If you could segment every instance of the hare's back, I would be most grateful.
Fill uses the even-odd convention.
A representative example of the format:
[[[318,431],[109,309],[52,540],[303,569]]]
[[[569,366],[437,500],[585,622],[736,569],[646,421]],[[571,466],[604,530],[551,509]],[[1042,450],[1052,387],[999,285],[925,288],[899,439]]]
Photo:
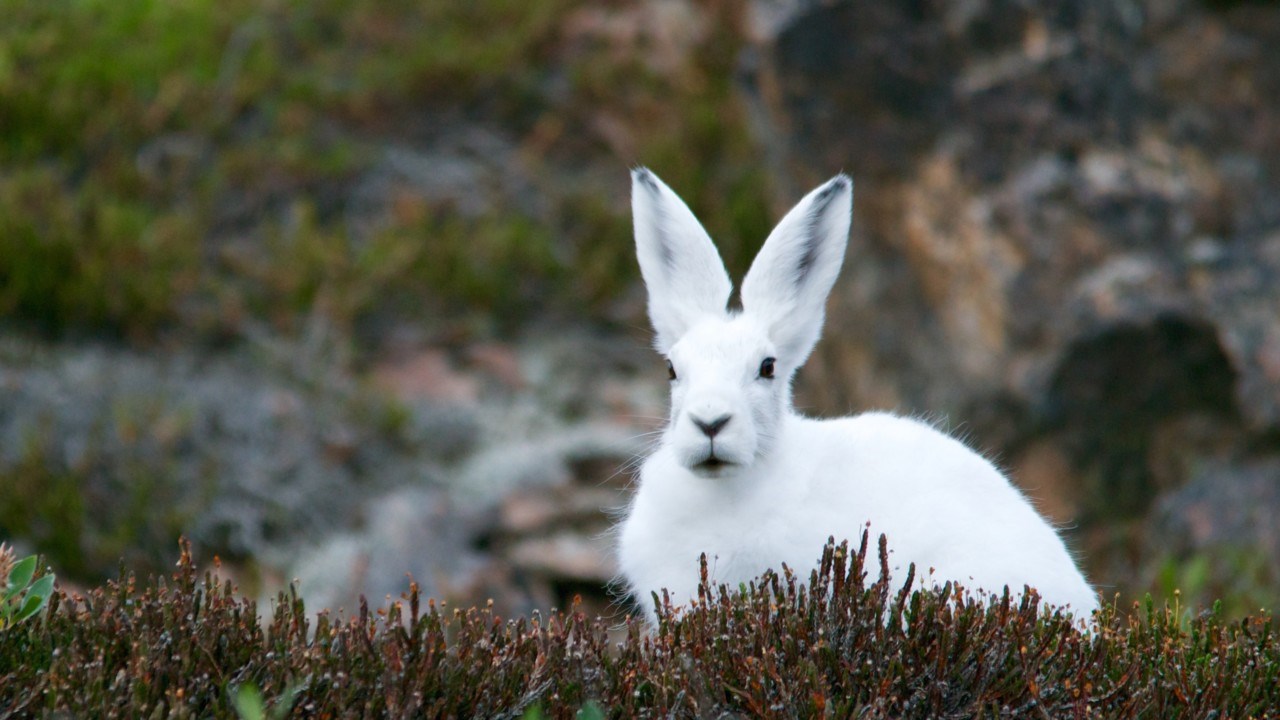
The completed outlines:
[[[1092,593],[1053,526],[1037,512],[1031,503],[991,462],[956,439],[920,421],[884,413],[870,413],[823,423],[827,427],[818,433],[832,452],[815,475],[817,492],[842,499],[847,512],[869,524],[873,535],[885,534],[899,567],[914,561],[921,570],[932,567],[938,580],[958,579],[995,592],[1006,584],[1019,589],[1023,583],[1038,587],[1044,596],[1057,604],[1070,602],[1080,610]]]
[[[1002,523],[1006,533],[1025,525],[1049,528],[1022,493],[986,458],[956,439],[923,422],[877,411],[825,423],[825,451],[811,453],[828,458],[815,466],[815,490],[840,497],[886,531],[893,529],[916,537],[955,533],[964,529],[963,537],[979,537],[993,520]]]
[[[814,422],[814,446],[807,449],[808,454],[827,457],[827,466],[843,477],[832,477],[831,481],[844,484],[852,480],[861,490],[892,489],[972,496],[976,492],[999,492],[1013,489],[1003,474],[986,458],[957,439],[922,421],[883,412],[869,412],[839,419]]]

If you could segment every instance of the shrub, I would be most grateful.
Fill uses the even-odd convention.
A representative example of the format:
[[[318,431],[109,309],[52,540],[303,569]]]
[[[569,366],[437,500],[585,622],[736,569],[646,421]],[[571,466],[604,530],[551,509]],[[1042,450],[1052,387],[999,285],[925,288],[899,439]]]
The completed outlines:
[[[237,703],[270,713],[281,701],[297,716],[572,717],[585,707],[609,717],[743,715],[766,717],[1152,717],[1263,716],[1280,704],[1280,660],[1269,617],[1226,624],[1212,612],[1187,620],[1174,607],[1157,610],[1150,601],[1127,616],[1104,608],[1092,633],[1081,633],[1068,616],[1041,608],[1034,595],[982,604],[954,586],[915,594],[889,585],[885,542],[881,539],[879,579],[867,583],[866,535],[858,551],[828,545],[818,568],[803,585],[791,574],[772,574],[736,591],[703,585],[699,602],[682,614],[659,602],[659,627],[651,634],[629,619],[621,643],[610,643],[607,623],[586,618],[578,609],[504,621],[486,607],[452,611],[420,597],[415,587],[385,611],[371,612],[364,603],[354,617],[309,616],[297,592],[282,594],[264,619],[256,606],[210,572],[201,577],[185,544],[175,575],[140,584],[131,575],[81,596],[54,593],[47,618],[0,632],[0,716],[70,712],[73,716],[230,717]]]

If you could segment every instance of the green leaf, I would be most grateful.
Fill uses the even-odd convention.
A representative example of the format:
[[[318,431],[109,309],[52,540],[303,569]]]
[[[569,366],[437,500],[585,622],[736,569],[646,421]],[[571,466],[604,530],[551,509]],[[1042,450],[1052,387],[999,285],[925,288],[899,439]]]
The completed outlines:
[[[53,588],[55,580],[55,575],[51,574],[46,574],[34,582],[27,591],[27,597],[36,596],[46,599],[52,595]]]
[[[34,574],[37,562],[34,555],[25,558],[14,565],[10,571],[8,579],[8,585],[10,594],[15,589],[19,589],[26,588]]]
[[[233,698],[233,704],[237,713],[242,720],[263,720],[266,716],[266,710],[262,695],[256,686],[249,682],[238,687]]]
[[[605,715],[599,704],[594,701],[589,701],[579,710],[576,716],[578,720],[605,720]]]
[[[14,624],[21,622],[35,615],[45,604],[47,597],[32,595],[27,595],[21,609],[13,619]]]

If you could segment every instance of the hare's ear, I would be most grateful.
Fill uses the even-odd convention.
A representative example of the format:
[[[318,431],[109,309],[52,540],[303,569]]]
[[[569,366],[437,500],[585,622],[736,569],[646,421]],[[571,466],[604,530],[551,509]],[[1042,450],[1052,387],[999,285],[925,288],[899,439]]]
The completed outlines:
[[[841,268],[850,228],[853,192],[852,180],[841,173],[807,195],[780,222],[765,242],[744,279],[741,296],[745,313],[758,318],[778,348],[780,363],[794,369],[804,362],[819,338],[824,318],[826,299]]]
[[[664,354],[700,318],[710,314],[724,314],[732,286],[719,254],[707,233],[684,202],[648,169],[638,168],[632,171],[632,204],[638,260],[647,289],[649,314],[656,333],[654,346]]]

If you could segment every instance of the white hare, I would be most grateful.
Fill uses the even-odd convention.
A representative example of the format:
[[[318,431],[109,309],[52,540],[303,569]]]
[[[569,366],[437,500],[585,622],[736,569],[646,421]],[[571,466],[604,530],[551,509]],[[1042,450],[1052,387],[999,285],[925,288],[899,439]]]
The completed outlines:
[[[1097,598],[1054,529],[987,459],[923,422],[878,412],[827,420],[804,418],[792,409],[791,380],[820,337],[825,302],[842,265],[852,212],[852,181],[840,174],[807,195],[786,215],[764,243],[741,287],[741,312],[727,309],[733,287],[712,240],[683,201],[648,169],[633,170],[632,201],[637,250],[658,352],[667,357],[672,388],[669,422],[655,451],[642,463],[636,495],[620,527],[618,558],[623,580],[653,621],[650,592],[669,589],[673,603],[683,604],[696,597],[700,553],[706,553],[712,581],[734,587],[784,563],[804,575],[816,565],[827,537],[857,542],[868,525],[872,538],[887,535],[892,576],[905,581],[907,564],[914,562],[923,583],[937,584],[956,579],[972,590],[1019,593],[1026,584],[1037,589],[1045,603],[1068,607],[1080,618],[1097,608]]]

